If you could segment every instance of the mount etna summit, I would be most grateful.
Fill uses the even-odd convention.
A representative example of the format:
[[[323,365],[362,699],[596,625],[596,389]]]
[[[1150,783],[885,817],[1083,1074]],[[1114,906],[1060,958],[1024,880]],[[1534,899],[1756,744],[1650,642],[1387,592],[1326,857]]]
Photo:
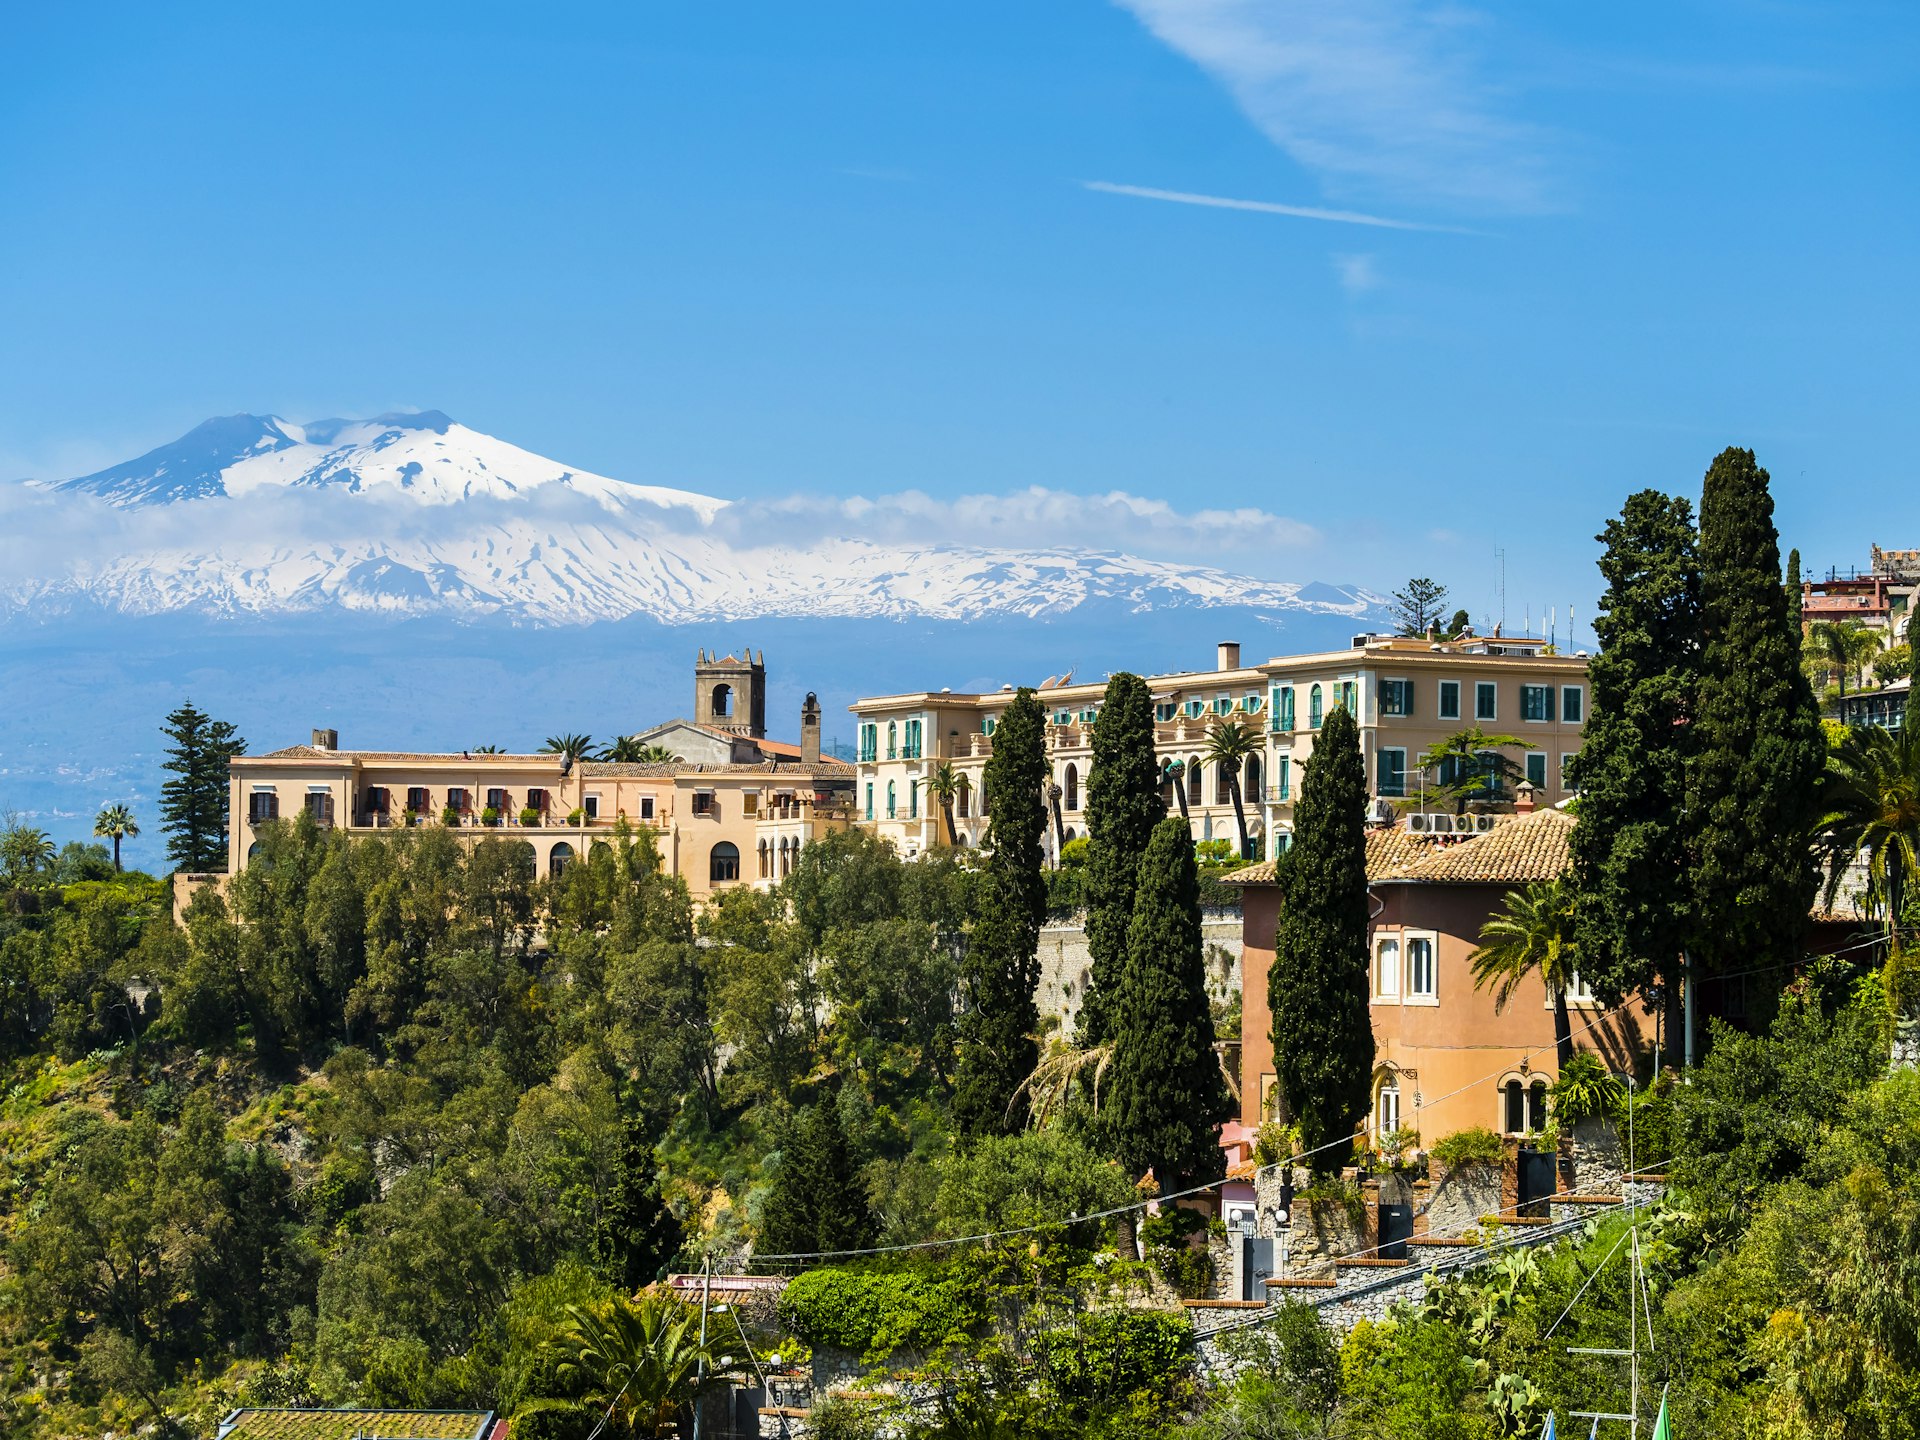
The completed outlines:
[[[863,533],[854,513],[788,502],[732,502],[673,488],[631,483],[568,467],[429,411],[297,424],[270,416],[238,415],[209,420],[173,443],[94,474],[35,487],[44,502],[66,513],[36,517],[87,541],[83,547],[38,546],[24,572],[5,577],[5,602],[13,612],[57,612],[79,601],[123,614],[200,613],[267,616],[334,610],[512,620],[544,626],[646,616],[666,625],[783,616],[959,620],[1054,617],[1117,605],[1130,612],[1193,607],[1250,607],[1277,614],[1361,616],[1379,599],[1358,589],[1257,578],[1075,545],[1070,534],[1035,533],[1021,546],[979,546]]]

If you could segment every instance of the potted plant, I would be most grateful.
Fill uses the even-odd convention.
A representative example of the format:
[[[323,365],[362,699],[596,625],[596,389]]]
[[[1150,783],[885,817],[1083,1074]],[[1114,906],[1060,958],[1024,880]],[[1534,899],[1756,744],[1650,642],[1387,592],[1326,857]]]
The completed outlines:
[[[492,807],[485,807],[481,814],[481,821],[484,826],[493,827],[498,825],[500,817],[499,809]]]
[[[455,806],[449,804],[443,807],[441,818],[443,824],[449,826],[457,826],[460,822],[460,813]]]
[[[523,827],[530,827],[538,825],[541,817],[540,812],[536,807],[530,805],[522,808],[519,815],[519,824]]]
[[[569,812],[566,823],[571,826],[578,827],[583,824],[584,812],[582,808],[576,807]]]
[[[423,811],[416,809],[406,811],[406,824],[411,827],[421,825],[425,820],[425,815]]]

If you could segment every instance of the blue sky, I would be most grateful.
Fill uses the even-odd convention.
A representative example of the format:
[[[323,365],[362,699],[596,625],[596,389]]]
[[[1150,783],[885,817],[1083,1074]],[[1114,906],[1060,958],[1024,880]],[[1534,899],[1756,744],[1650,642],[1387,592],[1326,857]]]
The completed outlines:
[[[1191,511],[1244,508],[1301,522],[1296,540],[1222,545],[1229,569],[1380,585],[1432,573],[1478,616],[1496,606],[1494,550],[1507,551],[1508,613],[1592,599],[1591,536],[1630,488],[1689,490],[1723,444],[1751,444],[1774,473],[1783,529],[1812,565],[1864,563],[1867,543],[1920,544],[1915,453],[1920,6],[1719,0],[1617,5],[1200,0],[578,5],[353,5],[20,6],[6,14],[9,79],[0,101],[0,476],[77,474],[168,440],[208,415],[251,409],[302,419],[429,405],[534,450],[605,473],[735,496],[1129,492]],[[1153,198],[1129,189],[1358,214],[1393,226]]]

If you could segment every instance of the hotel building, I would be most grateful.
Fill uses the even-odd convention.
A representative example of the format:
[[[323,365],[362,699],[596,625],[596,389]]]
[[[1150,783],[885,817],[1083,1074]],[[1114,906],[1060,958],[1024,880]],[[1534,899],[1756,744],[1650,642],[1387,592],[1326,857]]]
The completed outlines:
[[[1262,743],[1239,777],[1252,850],[1269,854],[1268,836],[1285,845],[1301,774],[1327,712],[1344,705],[1358,718],[1368,781],[1380,812],[1420,805],[1424,782],[1416,758],[1436,743],[1471,728],[1520,738],[1527,746],[1507,750],[1541,805],[1566,799],[1565,765],[1578,750],[1588,708],[1586,658],[1552,653],[1544,640],[1495,636],[1449,640],[1359,635],[1347,649],[1243,663],[1239,644],[1219,644],[1213,669],[1147,676],[1154,703],[1156,750],[1169,774],[1163,790],[1173,811],[1182,785],[1196,840],[1239,838],[1227,778],[1206,760],[1208,736],[1224,723],[1241,722],[1257,731]],[[985,832],[980,783],[998,718],[1014,695],[1011,685],[990,693],[923,692],[863,698],[850,707],[858,723],[856,818],[910,855],[947,841],[945,819],[927,787],[938,767],[950,762],[959,782],[953,805],[954,844],[977,846]],[[1047,746],[1065,840],[1082,833],[1093,724],[1104,694],[1105,682],[1074,683],[1069,676],[1036,686],[1046,717]],[[1436,803],[1412,823],[1429,832],[1453,831],[1451,808]],[[1510,787],[1486,797],[1497,805],[1515,798]]]

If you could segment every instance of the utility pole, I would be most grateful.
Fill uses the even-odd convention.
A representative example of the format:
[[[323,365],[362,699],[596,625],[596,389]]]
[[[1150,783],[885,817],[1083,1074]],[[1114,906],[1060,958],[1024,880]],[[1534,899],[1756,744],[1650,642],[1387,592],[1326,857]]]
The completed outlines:
[[[702,1424],[702,1394],[706,1372],[707,1326],[710,1295],[712,1261],[710,1253],[704,1261],[696,1388],[693,1401],[693,1417],[692,1440],[700,1440]]]

